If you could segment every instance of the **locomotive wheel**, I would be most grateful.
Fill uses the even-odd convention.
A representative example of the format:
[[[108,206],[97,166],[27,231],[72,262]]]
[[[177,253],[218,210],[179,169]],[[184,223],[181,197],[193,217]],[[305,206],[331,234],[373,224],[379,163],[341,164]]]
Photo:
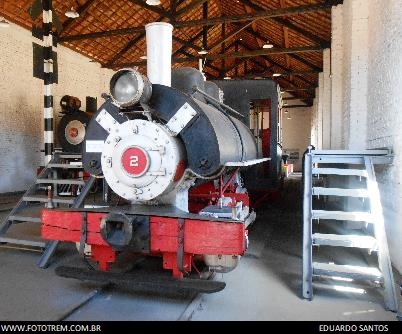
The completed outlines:
[[[64,115],[61,119],[58,128],[58,137],[60,145],[64,151],[69,152],[78,153],[82,152],[82,143],[84,139],[86,132],[86,128],[90,120],[90,116],[83,112],[74,112],[76,113],[68,114]]]

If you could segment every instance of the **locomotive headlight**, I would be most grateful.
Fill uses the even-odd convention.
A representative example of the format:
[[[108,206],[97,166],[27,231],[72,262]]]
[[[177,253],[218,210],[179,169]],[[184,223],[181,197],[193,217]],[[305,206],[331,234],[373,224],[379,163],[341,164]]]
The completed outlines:
[[[115,103],[122,107],[131,107],[139,102],[143,103],[147,103],[151,97],[152,91],[152,85],[147,78],[135,70],[133,69],[121,69],[114,74],[110,82],[110,92],[113,99]]]

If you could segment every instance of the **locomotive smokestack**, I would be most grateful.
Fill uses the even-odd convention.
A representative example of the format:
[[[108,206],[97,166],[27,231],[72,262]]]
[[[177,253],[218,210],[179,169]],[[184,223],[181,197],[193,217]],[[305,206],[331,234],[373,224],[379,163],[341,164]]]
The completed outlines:
[[[152,84],[159,84],[171,87],[171,67],[172,45],[172,35],[173,27],[171,24],[162,22],[156,22],[145,25],[146,32],[147,48],[147,76]]]

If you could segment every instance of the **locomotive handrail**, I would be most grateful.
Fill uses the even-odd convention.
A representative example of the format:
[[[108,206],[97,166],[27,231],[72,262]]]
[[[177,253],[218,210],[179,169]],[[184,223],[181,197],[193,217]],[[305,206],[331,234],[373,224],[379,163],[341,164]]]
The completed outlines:
[[[193,93],[197,92],[204,96],[205,98],[211,102],[223,107],[229,111],[239,116],[244,118],[244,115],[243,115],[235,110],[229,106],[222,103],[206,93],[198,88],[199,87],[195,86],[193,88]]]

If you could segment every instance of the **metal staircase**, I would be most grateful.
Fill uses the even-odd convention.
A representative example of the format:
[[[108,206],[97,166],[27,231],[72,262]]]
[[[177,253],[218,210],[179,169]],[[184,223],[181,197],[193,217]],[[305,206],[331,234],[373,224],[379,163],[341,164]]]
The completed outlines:
[[[392,311],[398,311],[398,298],[395,289],[391,264],[385,230],[382,208],[379,191],[374,170],[374,164],[388,164],[392,162],[392,158],[387,150],[345,151],[324,150],[312,150],[310,146],[304,156],[304,164],[303,181],[304,185],[303,212],[303,297],[311,300],[313,296],[313,277],[344,278],[356,280],[373,281],[383,285],[384,297],[386,308]],[[366,250],[370,253],[376,252],[379,266],[357,266],[345,263],[348,259],[337,264],[332,262],[313,262],[313,249],[317,246],[348,247]],[[330,220],[333,227],[343,222],[361,222],[361,229],[364,234],[316,233],[317,225],[322,220]],[[328,182],[323,182],[317,187],[314,176],[330,176],[334,176],[344,184],[353,184],[347,178],[360,178],[360,187],[352,189],[328,186]],[[328,211],[328,201],[325,208],[317,209],[313,196],[323,196],[327,199],[334,197],[346,201],[341,210]],[[362,199],[362,209],[357,211],[343,211],[352,197]]]
[[[36,181],[26,192],[4,221],[0,226],[0,243],[6,243],[14,245],[25,246],[33,248],[45,249],[46,243],[40,239],[38,231],[40,229],[41,217],[41,212],[44,207],[70,207],[80,205],[83,200],[83,196],[78,196],[83,192],[85,184],[89,183],[84,181],[82,163],[80,154],[70,154],[59,152],[55,152],[52,159],[49,163],[40,173]],[[24,237],[20,228],[21,223],[30,223],[30,227],[34,230],[33,233],[29,233],[29,238]],[[80,199],[80,203],[76,202]]]

